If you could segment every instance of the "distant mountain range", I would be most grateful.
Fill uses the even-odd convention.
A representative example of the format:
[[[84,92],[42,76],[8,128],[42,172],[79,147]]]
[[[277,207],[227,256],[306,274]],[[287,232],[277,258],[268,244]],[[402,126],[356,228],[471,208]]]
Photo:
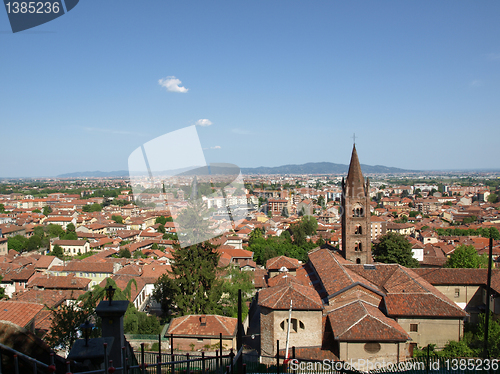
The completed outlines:
[[[286,174],[338,174],[347,173],[348,169],[348,165],[344,164],[339,164],[327,162],[317,162],[315,163],[308,163],[300,165],[286,165],[274,167],[241,168],[242,174]],[[98,171],[77,172],[58,175],[59,178],[80,178],[99,177],[106,178],[113,177],[129,177],[129,172],[124,170],[106,172]],[[420,172],[416,170],[409,170],[378,165],[373,166],[369,165],[361,164],[362,172],[366,174],[395,174]]]
[[[344,164],[339,164],[328,162],[318,162],[316,163],[308,163],[300,165],[287,165],[275,167],[242,168],[241,170],[243,174],[338,174],[347,173],[348,169],[348,165]],[[378,174],[387,173],[391,174],[415,172],[419,172],[419,171],[403,169],[378,165],[373,166],[361,164],[362,172],[366,174]]]

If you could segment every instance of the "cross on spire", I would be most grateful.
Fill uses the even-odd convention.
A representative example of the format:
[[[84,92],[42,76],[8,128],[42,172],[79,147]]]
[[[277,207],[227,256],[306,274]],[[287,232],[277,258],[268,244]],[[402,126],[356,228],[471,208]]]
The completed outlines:
[[[354,132],[352,137],[353,139],[353,143],[355,146],[355,142],[356,136]]]

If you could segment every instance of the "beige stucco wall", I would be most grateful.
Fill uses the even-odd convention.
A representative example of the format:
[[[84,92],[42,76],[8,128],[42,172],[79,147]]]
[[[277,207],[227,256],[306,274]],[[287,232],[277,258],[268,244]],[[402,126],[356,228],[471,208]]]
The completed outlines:
[[[284,349],[286,345],[287,323],[284,324],[284,329],[280,328],[283,321],[288,320],[289,310],[271,310],[261,306],[261,346],[262,356],[274,356],[276,353],[276,341],[280,340],[280,349]],[[322,311],[297,311],[293,310],[291,319],[297,319],[297,332],[290,332],[289,347],[298,347],[321,346],[322,342]],[[302,329],[299,322],[304,324]]]
[[[467,304],[471,303],[471,306],[475,306],[482,303],[482,295],[480,286],[464,286],[446,285],[442,286],[438,285],[435,287],[452,301],[459,304]],[[457,298],[454,290],[459,290],[459,295]]]
[[[459,319],[437,319],[415,318],[399,318],[397,321],[410,336],[412,340],[411,343],[416,343],[418,347],[426,346],[429,344],[436,344],[437,348],[443,348],[446,343],[451,340],[459,341],[463,335],[463,321]],[[410,324],[418,324],[418,332],[410,332]]]
[[[365,344],[368,342],[340,342],[340,360],[347,361],[360,370],[365,371],[374,369],[374,367],[367,367],[376,363],[382,364],[390,362],[394,364],[405,360],[408,355],[407,347],[407,343],[401,343],[389,342],[387,343],[379,342],[380,346],[380,351],[376,353],[370,353],[365,350]]]

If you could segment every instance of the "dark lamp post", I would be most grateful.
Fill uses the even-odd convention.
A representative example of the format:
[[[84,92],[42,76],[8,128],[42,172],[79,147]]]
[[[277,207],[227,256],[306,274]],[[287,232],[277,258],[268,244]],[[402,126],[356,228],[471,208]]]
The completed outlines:
[[[82,330],[83,335],[85,339],[85,346],[88,346],[88,341],[92,330],[94,326],[95,325],[88,322],[90,321],[86,320],[85,323],[80,325],[80,329]]]
[[[109,305],[111,305],[112,299],[115,292],[115,290],[111,285],[104,290],[106,290],[106,294],[107,298],[109,301]]]

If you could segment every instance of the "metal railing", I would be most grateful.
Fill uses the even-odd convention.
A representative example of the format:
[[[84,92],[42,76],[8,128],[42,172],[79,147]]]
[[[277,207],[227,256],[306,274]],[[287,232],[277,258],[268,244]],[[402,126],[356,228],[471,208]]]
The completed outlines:
[[[168,354],[150,356],[150,360],[145,358],[148,356],[144,350],[144,344],[141,345],[140,360],[136,361],[135,356],[128,354],[126,346],[122,347],[122,358],[123,366],[114,368],[112,360],[108,360],[108,353],[107,344],[103,343],[104,358],[102,368],[93,370],[82,371],[81,368],[75,367],[75,363],[70,361],[66,361],[66,374],[72,374],[72,367],[82,374],[110,374],[114,373],[129,374],[136,374],[187,373],[214,374],[235,373],[236,362],[235,355],[232,350],[226,355],[206,356],[203,351],[201,356],[179,355],[175,355],[172,357]],[[53,373],[57,370],[54,358],[54,353],[51,353],[51,364],[41,362],[0,343],[0,374],[20,374],[29,373],[25,367],[30,367],[33,374],[44,373]],[[2,365],[2,355],[7,355],[12,359],[7,361],[8,367]],[[237,358],[241,355],[242,349],[239,350]],[[156,357],[153,363],[151,357]],[[166,357],[166,361],[161,359]],[[24,363],[20,364],[21,359]]]

